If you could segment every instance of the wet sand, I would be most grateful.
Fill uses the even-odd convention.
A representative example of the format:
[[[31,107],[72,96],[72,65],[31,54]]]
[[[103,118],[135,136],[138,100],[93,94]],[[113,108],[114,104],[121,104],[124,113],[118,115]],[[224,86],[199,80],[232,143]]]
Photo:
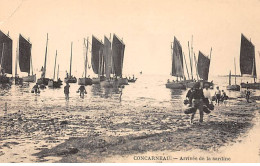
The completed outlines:
[[[173,154],[172,156],[179,158],[181,154],[188,154],[191,152],[214,153],[219,154],[223,147],[228,148],[235,144],[241,144],[253,127],[260,121],[255,119],[259,114],[259,96],[254,96],[252,102],[248,104],[244,98],[232,99],[227,102],[226,105],[215,106],[215,110],[204,116],[204,123],[198,123],[198,112],[195,117],[195,123],[190,126],[189,121],[190,115],[183,114],[185,107],[181,108],[177,107],[176,104],[160,105],[151,103],[130,103],[136,101],[122,101],[121,103],[108,100],[106,103],[90,101],[83,105],[78,104],[66,105],[58,105],[54,108],[49,105],[42,105],[40,109],[36,109],[31,106],[20,107],[20,111],[16,110],[11,113],[7,112],[0,119],[1,142],[0,145],[0,160],[3,162],[128,162],[183,162],[178,159],[173,159],[165,161],[146,161],[134,160],[134,156],[148,154],[153,155],[158,154]]]

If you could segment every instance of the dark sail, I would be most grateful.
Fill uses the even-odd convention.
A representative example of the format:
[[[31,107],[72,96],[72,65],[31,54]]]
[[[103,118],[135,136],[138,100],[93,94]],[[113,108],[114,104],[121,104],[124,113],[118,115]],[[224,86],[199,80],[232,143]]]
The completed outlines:
[[[31,53],[31,48],[32,46],[30,42],[29,42],[24,38],[20,35],[19,38],[19,64],[21,72],[25,72],[30,73],[30,69]]]
[[[206,81],[208,80],[209,69],[210,65],[210,59],[203,54],[203,53],[199,51],[198,60],[197,66],[198,74],[200,78]]]
[[[247,74],[251,75],[255,77],[256,75],[255,57],[255,48],[253,44],[242,34],[241,35],[241,39],[240,56],[240,66],[241,74]]]
[[[114,72],[116,76],[120,76],[121,78],[122,74],[123,62],[124,56],[125,44],[114,34],[113,36],[112,51],[113,60]]]
[[[103,52],[105,63],[105,69],[106,77],[109,78],[111,73],[112,73],[112,56],[111,43],[107,37],[105,35],[104,40],[104,52]]]
[[[102,64],[103,48],[104,46],[96,37],[92,36],[92,52],[91,52],[92,54],[91,58],[92,68],[95,74],[99,74],[100,66],[100,64]]]
[[[174,37],[172,57],[172,76],[181,77],[185,76],[184,75],[183,66],[183,59],[182,48],[179,42],[176,38],[177,37]]]
[[[0,32],[0,63],[2,60],[1,67],[4,69],[5,73],[12,74],[12,40],[1,31]],[[3,44],[4,46],[4,51],[3,48]],[[3,52],[3,56],[2,58],[2,54]]]

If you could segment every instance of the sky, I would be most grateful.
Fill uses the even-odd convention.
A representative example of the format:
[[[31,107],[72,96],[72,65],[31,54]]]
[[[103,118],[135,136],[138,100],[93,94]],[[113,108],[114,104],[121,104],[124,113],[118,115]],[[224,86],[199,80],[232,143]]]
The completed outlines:
[[[97,0],[0,0],[0,30],[9,34],[13,41],[13,56],[15,57],[19,32],[26,38],[30,38],[32,45],[33,68],[38,68],[43,67],[46,43],[46,36],[48,32],[49,38],[47,64],[47,75],[52,76],[54,63],[55,51],[58,51],[57,63],[62,71],[69,70],[70,48],[71,42],[73,42],[73,60],[72,69],[75,75],[82,75],[84,68],[84,52],[83,39],[89,37],[91,43],[91,36],[94,35],[104,42],[104,34],[108,37],[114,33],[122,39],[126,45],[125,49],[123,74],[127,75],[143,71],[143,73],[169,75],[171,71],[171,44],[175,36],[180,42],[187,61],[189,53],[188,46],[188,42],[193,37],[193,50],[197,56],[199,50],[208,56],[212,47],[211,63],[210,66],[210,75],[228,75],[230,70],[234,73],[234,58],[236,59],[237,73],[240,73],[239,64],[240,45],[242,32],[255,46],[258,79],[260,74],[260,64],[258,51],[260,51],[260,0],[254,0],[249,1],[243,0],[220,0],[216,1],[196,0]]]

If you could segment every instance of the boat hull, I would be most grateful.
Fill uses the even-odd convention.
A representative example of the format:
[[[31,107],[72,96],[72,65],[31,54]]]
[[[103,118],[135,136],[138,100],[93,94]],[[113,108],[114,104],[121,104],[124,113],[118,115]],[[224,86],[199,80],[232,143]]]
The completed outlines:
[[[137,78],[135,79],[128,79],[129,84],[130,83],[132,83],[136,82]]]
[[[77,83],[77,78],[75,77],[70,77],[68,78],[64,78],[64,82],[67,83]]]
[[[254,89],[260,89],[260,83],[241,83],[241,88],[245,88]]]
[[[37,84],[42,85],[48,85],[48,83],[50,79],[48,78],[40,78],[37,80]]]
[[[101,84],[99,83],[106,80],[107,79],[103,76],[100,76],[100,78],[92,78],[92,84]]]
[[[119,78],[118,80],[118,84],[119,86],[124,85],[128,85],[128,79],[126,78]]]
[[[48,87],[55,88],[60,88],[62,84],[62,81],[57,81],[49,80],[48,83]]]
[[[240,91],[240,86],[238,85],[228,85],[226,89],[229,90],[236,91]]]
[[[79,78],[78,81],[78,85],[92,85],[92,79],[90,78]]]
[[[24,77],[22,77],[24,83],[25,82],[35,82],[36,80],[36,74],[33,75]]]
[[[15,80],[15,85],[19,85],[23,84],[23,78],[16,77],[14,78]]]
[[[215,88],[214,87],[214,84],[212,82],[202,81],[198,81],[203,83],[203,88],[208,87],[211,89]],[[191,88],[198,82],[193,81],[186,81],[186,88]]]
[[[186,89],[186,86],[184,82],[168,82],[170,83],[166,83],[166,88],[173,89]]]

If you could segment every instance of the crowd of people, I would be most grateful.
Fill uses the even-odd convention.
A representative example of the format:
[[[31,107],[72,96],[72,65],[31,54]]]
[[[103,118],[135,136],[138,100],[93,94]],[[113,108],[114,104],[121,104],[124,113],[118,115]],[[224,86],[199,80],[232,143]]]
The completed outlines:
[[[197,82],[187,93],[186,97],[188,102],[187,102],[192,109],[190,113],[191,113],[191,116],[190,123],[193,123],[193,120],[196,112],[198,109],[200,114],[200,118],[199,122],[203,122],[203,116],[204,112],[209,113],[210,113],[209,109],[210,110],[214,109],[213,101],[215,101],[215,105],[219,105],[220,102],[228,99],[228,97],[223,89],[222,92],[217,85],[216,90],[214,96],[212,96],[208,85],[203,85],[203,82]]]

